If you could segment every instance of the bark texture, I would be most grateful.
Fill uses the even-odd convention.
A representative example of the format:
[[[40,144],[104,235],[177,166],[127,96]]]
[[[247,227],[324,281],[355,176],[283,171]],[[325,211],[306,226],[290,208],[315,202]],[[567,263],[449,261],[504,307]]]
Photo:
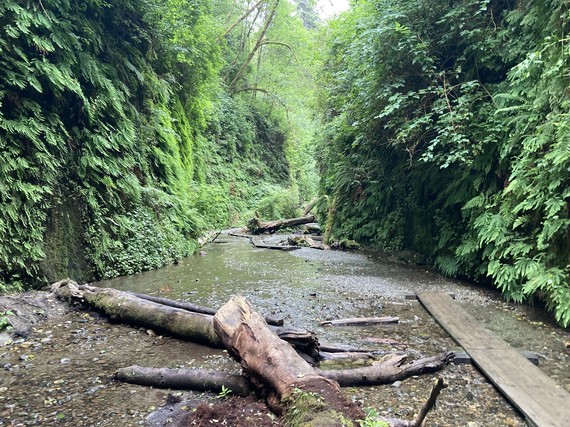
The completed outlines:
[[[119,369],[115,374],[115,379],[125,382],[147,386],[162,388],[169,388],[181,390],[190,390],[219,392],[223,390],[223,387],[230,390],[232,395],[246,396],[253,392],[253,387],[248,379],[240,375],[234,375],[225,373],[218,371],[198,369],[184,369],[150,368],[133,365],[129,367]]]
[[[243,297],[234,297],[226,304],[220,308],[214,317],[214,326],[224,345],[235,359],[240,362],[244,372],[262,393],[268,395],[268,401],[273,407],[282,411],[286,420],[294,414],[287,414],[291,408],[296,408],[294,421],[290,425],[343,426],[343,418],[354,421],[364,417],[363,411],[343,395],[338,384],[316,373],[314,369],[295,352],[289,344],[279,338],[274,332],[269,329],[259,314],[257,314]],[[319,410],[314,406],[318,402]],[[298,409],[306,406],[306,410]]]

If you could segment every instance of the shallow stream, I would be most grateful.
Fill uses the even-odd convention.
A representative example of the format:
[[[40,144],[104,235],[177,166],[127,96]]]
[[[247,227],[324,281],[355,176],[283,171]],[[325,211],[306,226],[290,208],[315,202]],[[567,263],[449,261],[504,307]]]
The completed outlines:
[[[406,295],[423,290],[438,290],[455,294],[457,301],[488,328],[517,348],[538,353],[541,368],[570,392],[570,351],[565,346],[570,339],[570,331],[557,328],[541,309],[504,303],[496,292],[445,278],[421,268],[394,261],[382,255],[360,252],[352,253],[307,249],[285,252],[253,248],[246,239],[222,235],[199,254],[157,271],[101,282],[96,285],[163,296],[217,308],[235,294],[245,295],[259,312],[284,317],[286,325],[316,331],[321,342],[349,344],[376,349],[386,353],[404,351],[413,359],[458,347],[416,301],[406,299]],[[37,325],[30,337],[0,346],[0,415],[0,426],[56,425],[79,426],[143,426],[145,416],[164,402],[168,391],[114,382],[111,375],[118,368],[134,364],[159,367],[205,367],[238,372],[238,366],[223,352],[157,335],[150,331],[109,323],[106,319],[80,312],[62,313],[45,324]],[[523,426],[524,420],[473,366],[452,364],[440,373],[450,385],[438,399],[438,405],[428,418],[429,426]],[[434,375],[424,375],[386,386],[345,389],[349,396],[383,415],[411,419],[427,397]],[[320,327],[322,320],[379,315],[400,316],[399,325],[356,327]],[[399,344],[385,344],[385,337]],[[196,394],[197,398],[205,399],[213,396]]]

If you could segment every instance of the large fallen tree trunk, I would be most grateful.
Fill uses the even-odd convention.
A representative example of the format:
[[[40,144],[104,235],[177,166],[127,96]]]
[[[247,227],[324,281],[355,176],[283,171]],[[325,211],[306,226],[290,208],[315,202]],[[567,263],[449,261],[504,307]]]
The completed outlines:
[[[52,285],[52,291],[61,299],[71,302],[79,302],[99,311],[113,319],[129,324],[148,328],[184,339],[215,347],[222,347],[221,342],[213,327],[213,316],[189,311],[140,298],[131,293],[109,288],[102,288],[86,285],[79,285],[74,281],[66,279]],[[316,335],[312,332],[297,328],[290,328],[279,326],[270,326],[275,332],[299,351],[307,354],[314,358],[318,358],[318,341]]]
[[[184,301],[180,301],[176,300],[133,292],[132,294],[137,297],[143,299],[154,302],[164,305],[182,309],[187,311],[204,314],[213,315],[215,314],[217,310],[212,308],[198,305]],[[280,326],[284,325],[284,319],[272,316],[266,316],[265,320],[269,325]]]
[[[249,222],[248,226],[249,230],[252,234],[272,233],[280,229],[286,228],[309,223],[315,222],[315,217],[312,215],[306,215],[308,216],[273,221],[263,222],[258,218],[252,218]]]
[[[95,309],[118,321],[137,326],[143,326],[161,332],[166,332],[177,337],[216,347],[222,347],[221,342],[213,327],[212,316],[200,313],[196,313],[146,300],[137,297],[132,294],[109,288],[99,288],[87,285],[80,285],[70,280],[63,280],[52,285],[52,291],[61,299],[73,302],[85,303],[90,307]]]
[[[365,418],[361,409],[342,394],[337,383],[317,374],[313,368],[307,363],[284,341],[268,328],[264,321],[251,307],[243,297],[234,297],[226,304],[220,308],[214,317],[214,326],[222,341],[232,356],[241,363],[244,372],[258,389],[268,396],[268,401],[274,410],[282,411],[284,418],[289,425],[302,425],[310,420],[316,426],[344,426],[343,419],[355,420]]]

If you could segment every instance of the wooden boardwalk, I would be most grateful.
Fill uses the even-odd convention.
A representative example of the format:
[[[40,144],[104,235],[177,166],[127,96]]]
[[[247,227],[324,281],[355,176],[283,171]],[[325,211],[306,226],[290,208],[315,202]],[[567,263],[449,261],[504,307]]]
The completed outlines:
[[[469,355],[474,363],[526,418],[529,423],[538,427],[570,427],[570,394],[503,340],[481,326],[479,322],[467,312],[447,294],[440,292],[421,292],[417,294],[419,300],[436,320]]]

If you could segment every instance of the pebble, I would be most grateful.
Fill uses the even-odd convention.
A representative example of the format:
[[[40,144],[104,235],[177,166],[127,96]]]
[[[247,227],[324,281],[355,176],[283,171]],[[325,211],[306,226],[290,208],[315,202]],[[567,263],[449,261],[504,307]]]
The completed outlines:
[[[60,360],[60,364],[69,364],[71,360],[68,358],[61,358]]]

